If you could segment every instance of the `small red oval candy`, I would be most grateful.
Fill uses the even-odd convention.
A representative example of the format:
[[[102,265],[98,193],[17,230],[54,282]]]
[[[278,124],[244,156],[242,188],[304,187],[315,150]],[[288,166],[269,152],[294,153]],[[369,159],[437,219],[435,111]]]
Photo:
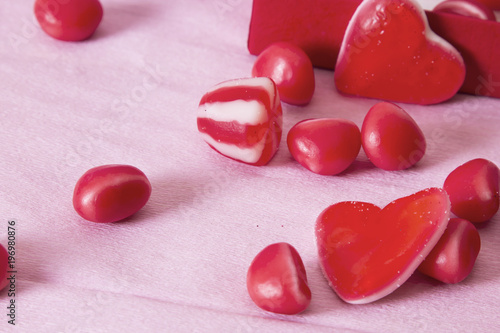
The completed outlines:
[[[35,16],[41,27],[47,34],[56,39],[66,41],[80,41],[89,38],[95,31],[99,25],[103,16],[103,8],[98,0],[66,0],[62,1],[46,0],[36,0],[34,7]]]
[[[358,154],[361,147],[360,129],[352,121],[341,119],[336,119],[322,118],[305,120],[298,123],[289,131],[287,138],[288,148],[295,160],[312,172],[324,175],[334,175],[343,171],[349,167],[355,159]]]
[[[8,254],[6,249],[0,244],[0,290],[2,290],[8,283],[7,277],[8,265]]]
[[[489,20],[496,21],[496,16],[492,9],[491,9],[484,4],[480,2],[473,0],[446,0],[436,5],[433,10],[435,12],[442,12],[454,14],[476,18],[484,20]]]
[[[247,277],[247,287],[249,295],[256,305],[267,311],[283,314],[296,314],[303,311],[309,306],[311,299],[311,293],[307,283],[306,271],[300,256],[294,247],[287,243],[276,243],[268,246],[261,251],[253,260],[248,270]]]
[[[474,159],[458,167],[449,174],[444,183],[444,188],[450,197],[451,205],[451,210],[455,215],[459,217],[475,223],[484,222],[491,219],[495,215],[499,208],[499,168],[493,163],[485,159]]]
[[[86,220],[103,223],[114,222],[124,219],[132,215],[141,209],[147,202],[151,193],[151,184],[143,172],[133,166],[125,165],[103,165],[89,170],[83,174],[76,184],[73,196],[73,206],[77,213]]]
[[[446,230],[438,242],[430,253],[418,268],[419,271],[440,281],[447,283],[458,283],[465,279],[471,272],[480,250],[481,245],[479,233],[472,223],[464,219],[456,218],[452,218],[449,222]]]
[[[409,168],[419,161],[424,156],[426,148],[426,141],[423,133],[417,124],[409,114],[397,105],[387,102],[381,102],[376,104],[368,111],[363,122],[361,130],[361,136],[363,149],[370,160],[375,166],[385,170],[401,170]]]
[[[313,66],[310,59],[302,49],[292,43],[286,42],[278,42],[271,45],[263,51],[257,58],[252,69],[252,76],[259,77],[270,77],[276,84],[282,101],[290,104],[299,105],[305,105],[311,101],[315,88],[315,82]]]

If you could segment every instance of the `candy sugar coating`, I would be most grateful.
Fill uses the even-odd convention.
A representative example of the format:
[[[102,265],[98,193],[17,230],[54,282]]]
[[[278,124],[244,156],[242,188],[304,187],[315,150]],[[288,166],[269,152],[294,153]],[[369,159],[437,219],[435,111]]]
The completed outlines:
[[[445,0],[436,5],[433,10],[435,12],[441,12],[466,16],[479,19],[486,20],[496,21],[496,17],[494,12],[488,7],[482,3],[474,0]]]
[[[283,42],[271,44],[257,57],[252,69],[252,76],[257,77],[270,77],[276,84],[282,101],[290,104],[299,105],[304,105],[310,102],[314,93],[315,85],[314,71],[311,61],[305,52],[297,46],[291,43]]]
[[[89,38],[95,31],[101,22],[103,15],[103,8],[98,0],[66,0],[62,1],[46,0],[36,0],[34,6],[35,16],[41,27],[47,34],[56,39],[66,41],[80,41]]]
[[[458,283],[465,279],[471,272],[481,247],[480,235],[474,225],[465,219],[453,218],[449,222],[447,228],[442,236],[431,252],[421,264],[418,269],[421,272],[436,279],[445,283]]]
[[[197,115],[197,123],[198,129],[204,140],[215,150],[225,156],[244,163],[258,166],[267,164],[272,158],[278,149],[282,133],[282,109],[278,91],[276,85],[271,79],[264,77],[232,80],[220,83],[208,91],[202,98],[199,104]]]
[[[375,166],[385,170],[401,170],[409,168],[422,159],[425,153],[426,147],[426,141],[423,133],[417,124],[409,114],[400,107],[394,104],[386,102],[381,102],[376,104],[369,110],[364,119],[361,130],[361,136],[363,149],[370,160]]]
[[[9,256],[7,251],[0,243],[0,290],[2,290],[8,283],[7,277],[8,265],[8,256]]]
[[[410,0],[365,0],[357,9],[348,25],[340,50],[334,73],[336,87],[340,92],[351,95],[381,99],[398,102],[421,104],[432,104],[442,102],[454,96],[461,86],[465,77],[465,67],[462,57],[453,46],[431,31],[424,13],[418,4]]]
[[[306,272],[302,260],[300,256],[294,247],[287,243],[276,243],[270,245],[265,248],[255,257],[250,266],[247,273],[247,289],[251,298],[257,306],[267,311],[283,314],[296,314],[302,312],[309,306],[311,299],[311,292],[308,286]]]
[[[438,241],[446,228],[449,219],[450,205],[446,192],[436,188],[430,188],[392,202],[382,209],[370,203],[360,202],[340,202],[325,209],[317,218],[315,230],[320,266],[331,287],[342,300],[353,304],[363,304],[375,301],[390,294],[405,282],[413,273]]]
[[[132,215],[141,209],[148,202],[151,192],[151,185],[148,179],[144,173],[135,167],[128,165],[103,165],[89,170],[83,174],[76,184],[73,196],[73,206],[77,213],[83,218],[89,221],[104,223],[114,222],[122,220]]]
[[[352,121],[341,119],[323,118],[305,120],[298,123],[289,131],[287,138],[288,148],[294,159],[310,171],[323,175],[334,175],[340,173],[349,167],[358,155],[361,147],[361,138],[359,129]]]
[[[485,159],[480,158],[469,161],[458,167],[449,174],[445,180],[444,185],[444,189],[448,192],[451,202],[451,209],[454,214],[459,217],[475,223],[484,222],[489,220],[497,213],[500,204],[499,193],[499,169],[494,163]]]

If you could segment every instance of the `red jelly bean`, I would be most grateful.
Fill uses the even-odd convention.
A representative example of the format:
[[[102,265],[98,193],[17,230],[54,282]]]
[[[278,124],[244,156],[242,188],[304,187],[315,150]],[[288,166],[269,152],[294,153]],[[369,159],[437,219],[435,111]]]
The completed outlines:
[[[474,0],[445,0],[434,7],[433,12],[442,12],[454,14],[476,18],[484,20],[489,20],[496,21],[496,17],[494,12],[488,7],[482,3],[478,2]]]
[[[461,55],[453,46],[433,32],[430,28],[423,10],[413,0],[365,0],[360,4],[348,25],[339,53],[334,73],[336,86],[339,91],[348,94],[406,103],[427,104],[439,103],[452,97],[461,87],[465,77],[465,66]]]
[[[340,202],[329,207],[322,212],[316,221],[316,238],[321,268],[330,285],[340,298],[349,303],[362,304],[375,301],[393,292],[411,276],[438,241],[446,228],[449,218],[449,200],[447,194],[442,189],[431,188],[394,201],[382,209],[370,203],[358,202]]]
[[[431,252],[418,268],[419,271],[440,281],[447,283],[458,283],[465,279],[471,272],[480,250],[481,243],[479,233],[472,223],[466,220],[458,218],[452,218],[449,222],[446,230]]]
[[[311,61],[305,52],[300,48],[292,43],[284,42],[281,42],[270,45],[257,57],[252,70],[253,77],[270,77],[276,84],[282,101],[290,104],[301,105],[309,103],[312,98],[315,88],[314,70]]]
[[[119,221],[132,215],[141,209],[147,202],[151,193],[151,184],[143,172],[133,166],[125,165],[103,165],[89,170],[79,179],[74,189],[73,202],[74,208],[79,215],[88,221],[106,223]]]
[[[423,133],[411,116],[398,106],[387,102],[380,102],[372,107],[366,115],[362,125],[361,132],[362,145],[365,152],[372,163],[378,167],[385,170],[400,170],[409,168],[416,163],[424,156],[426,148],[426,142]]]
[[[198,129],[204,140],[215,150],[223,155],[247,164],[259,166],[267,164],[272,158],[278,149],[282,133],[282,109],[277,88],[274,82],[266,77],[238,79],[220,83],[207,92],[202,98],[199,104],[197,118]]]
[[[307,283],[306,271],[300,256],[294,247],[287,243],[275,243],[264,248],[253,260],[248,270],[247,277],[247,287],[249,295],[256,305],[267,311],[283,314],[296,314],[302,312],[309,306],[311,299],[311,293]]]
[[[9,256],[6,249],[0,244],[0,290],[2,290],[8,283],[7,277],[8,265],[8,256]]]
[[[448,192],[451,202],[451,210],[455,215],[459,217],[475,223],[484,222],[491,219],[495,215],[499,208],[499,168],[493,163],[485,159],[474,159],[458,167],[449,174],[444,183],[444,189]]]
[[[337,174],[345,170],[355,159],[358,154],[361,147],[361,141],[360,130],[353,122],[342,119],[313,119],[303,121],[298,123],[289,131],[287,139],[288,147],[294,159],[310,171],[323,175],[332,175]]]
[[[34,7],[35,15],[41,27],[47,34],[56,39],[66,41],[79,41],[87,39],[94,33],[101,21],[103,14],[103,8],[98,0],[36,0]]]

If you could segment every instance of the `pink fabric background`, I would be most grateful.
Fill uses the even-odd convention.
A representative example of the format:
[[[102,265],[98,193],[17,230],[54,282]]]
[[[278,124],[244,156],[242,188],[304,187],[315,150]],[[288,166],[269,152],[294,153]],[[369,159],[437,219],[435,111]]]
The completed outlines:
[[[373,304],[355,306],[344,303],[332,292],[318,267],[313,229],[316,217],[327,205],[346,200],[368,201],[383,206],[393,200],[428,187],[440,186],[452,169],[473,158],[484,157],[500,165],[499,148],[500,100],[459,94],[447,103],[431,106],[402,105],[420,125],[428,140],[428,153],[416,167],[400,172],[385,172],[372,166],[362,151],[353,166],[342,175],[327,177],[313,174],[293,161],[283,140],[278,153],[267,167],[252,167],[226,159],[209,148],[197,133],[195,117],[197,105],[205,90],[223,80],[249,76],[254,58],[245,49],[252,2],[247,0],[179,1],[145,0],[102,0],[106,16],[93,39],[79,43],[60,42],[46,36],[33,21],[32,1],[3,1],[0,10],[0,195],[0,243],[7,243],[7,221],[15,218],[17,244],[16,327],[7,324],[6,308],[9,298],[5,290],[0,293],[0,332],[302,332],[306,331],[329,332],[488,332],[499,331],[500,291],[500,216],[481,226],[482,248],[472,275],[458,285],[444,285],[418,274],[389,296]],[[104,225],[86,222],[74,212],[71,201],[73,188],[78,178],[91,167],[112,163],[132,164],[145,172],[152,184],[154,193],[144,209],[124,222]],[[247,296],[245,281],[246,271],[253,257],[265,246],[278,241],[290,242],[299,251],[305,264],[313,296],[309,310],[297,316],[283,316],[260,311]],[[364,115],[376,100],[342,97],[335,91],[332,71],[316,70],[316,93],[307,108],[284,105],[284,135],[300,119],[318,117],[343,117],[361,126]],[[431,8],[435,2],[427,0],[424,7]]]

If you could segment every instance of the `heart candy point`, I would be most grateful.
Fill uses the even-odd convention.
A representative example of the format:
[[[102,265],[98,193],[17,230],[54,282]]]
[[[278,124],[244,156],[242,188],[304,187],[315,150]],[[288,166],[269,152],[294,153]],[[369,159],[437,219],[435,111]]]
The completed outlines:
[[[418,4],[410,0],[365,0],[360,4],[348,25],[340,50],[335,69],[335,82],[338,90],[347,94],[407,103],[430,104],[442,102],[452,97],[462,85],[465,77],[465,67],[463,59],[459,53],[453,46],[437,35],[430,29],[424,12]]]
[[[340,298],[349,303],[360,304],[373,302],[391,293],[406,281],[430,252],[445,230],[449,220],[450,204],[448,196],[443,189],[430,188],[392,202],[382,209],[370,203],[358,202],[340,202],[329,207],[320,214],[316,223],[316,238],[321,268],[330,285]]]

